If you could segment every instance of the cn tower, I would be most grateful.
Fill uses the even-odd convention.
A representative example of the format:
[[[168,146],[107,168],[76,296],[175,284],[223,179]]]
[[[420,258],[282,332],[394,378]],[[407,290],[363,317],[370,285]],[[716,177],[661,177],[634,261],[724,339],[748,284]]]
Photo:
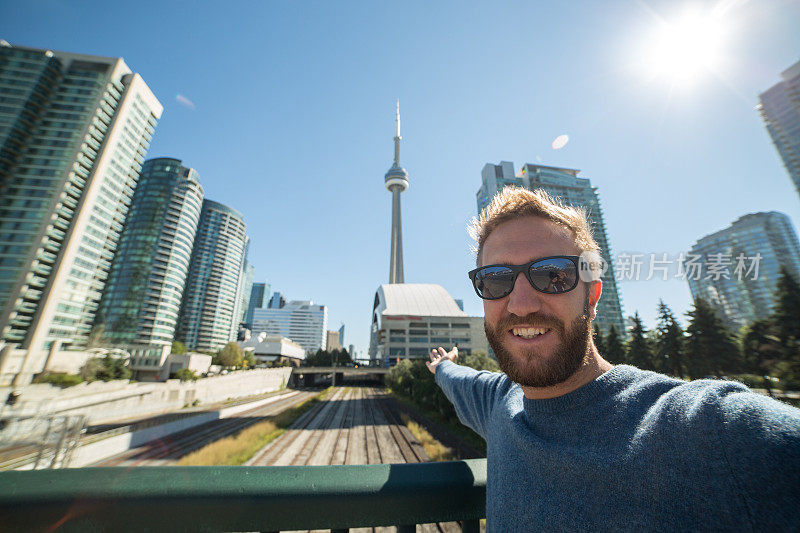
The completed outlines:
[[[400,143],[401,137],[400,126],[399,101],[398,99],[396,110],[396,131],[394,139],[394,163],[385,175],[385,185],[392,195],[392,219],[389,284],[404,283],[402,245],[401,214],[401,203],[400,194],[408,188],[408,174],[405,169],[400,166],[399,159]]]

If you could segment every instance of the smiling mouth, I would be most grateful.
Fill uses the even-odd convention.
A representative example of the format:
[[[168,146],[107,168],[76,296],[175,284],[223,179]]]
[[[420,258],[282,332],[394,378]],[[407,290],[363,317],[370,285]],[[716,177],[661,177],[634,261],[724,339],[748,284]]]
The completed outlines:
[[[509,331],[515,336],[524,339],[532,339],[537,338],[546,333],[550,331],[550,328],[524,327],[514,327]]]

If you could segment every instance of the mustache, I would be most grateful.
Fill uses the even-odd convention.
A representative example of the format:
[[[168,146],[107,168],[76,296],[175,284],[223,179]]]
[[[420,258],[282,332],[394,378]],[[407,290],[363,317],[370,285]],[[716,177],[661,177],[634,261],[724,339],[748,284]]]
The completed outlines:
[[[494,328],[497,331],[507,330],[515,326],[522,325],[527,325],[537,327],[548,328],[562,333],[566,330],[562,321],[552,315],[546,315],[538,313],[533,313],[525,316],[521,316],[510,314],[501,318]]]

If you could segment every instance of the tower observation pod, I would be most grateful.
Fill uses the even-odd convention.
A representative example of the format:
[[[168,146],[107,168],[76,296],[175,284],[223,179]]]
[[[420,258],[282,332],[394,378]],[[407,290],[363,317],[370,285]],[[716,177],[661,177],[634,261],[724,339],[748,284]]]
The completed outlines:
[[[401,212],[401,193],[408,188],[408,173],[400,164],[399,160],[400,142],[401,138],[400,127],[399,99],[396,106],[396,132],[394,138],[394,163],[385,175],[385,185],[392,195],[392,221],[390,251],[390,269],[389,284],[404,283],[403,270]]]

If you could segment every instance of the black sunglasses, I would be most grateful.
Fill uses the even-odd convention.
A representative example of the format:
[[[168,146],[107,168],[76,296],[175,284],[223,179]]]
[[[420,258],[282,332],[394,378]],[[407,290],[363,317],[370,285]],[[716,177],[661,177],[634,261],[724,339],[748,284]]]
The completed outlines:
[[[572,290],[578,285],[579,256],[554,256],[537,259],[522,265],[514,265],[500,264],[483,266],[473,270],[468,273],[477,294],[481,299],[492,300],[499,299],[509,295],[512,291],[519,273],[524,273],[533,288],[540,292],[548,294],[562,294]]]

